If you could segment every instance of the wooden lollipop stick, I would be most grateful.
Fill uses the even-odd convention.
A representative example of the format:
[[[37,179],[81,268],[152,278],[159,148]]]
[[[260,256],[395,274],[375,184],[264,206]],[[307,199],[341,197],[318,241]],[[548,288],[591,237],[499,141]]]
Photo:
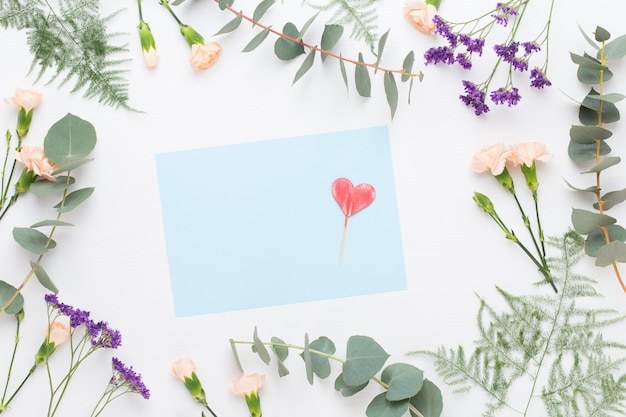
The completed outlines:
[[[341,245],[340,252],[340,264],[342,261],[343,254],[345,242],[347,231],[348,216],[345,217],[343,232]]]

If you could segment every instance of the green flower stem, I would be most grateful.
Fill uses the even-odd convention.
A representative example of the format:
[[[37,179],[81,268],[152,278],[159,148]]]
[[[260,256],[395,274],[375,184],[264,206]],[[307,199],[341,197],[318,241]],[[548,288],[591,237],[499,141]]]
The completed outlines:
[[[160,3],[162,5],[167,9],[175,20],[179,25],[180,26],[184,26],[184,22],[183,24],[171,8],[169,4],[168,0],[161,0]],[[142,0],[137,0],[140,1]]]
[[[420,80],[424,74],[420,73],[408,73],[403,70],[405,69],[389,69],[380,67],[375,64],[366,63],[351,59],[345,58],[343,56],[335,54],[328,50],[324,50],[316,46],[303,42],[302,39],[292,37],[271,28],[271,27],[264,25],[239,11],[227,5],[225,9],[260,28],[285,39],[301,45],[311,51],[316,51],[327,56],[358,66],[363,66],[371,68],[377,71],[388,73],[395,73],[409,77],[418,77]],[[213,0],[218,4],[220,0]]]
[[[539,214],[538,201],[538,195],[536,191],[533,191],[533,197],[537,221],[537,225],[539,237],[539,239],[541,246],[541,252],[544,259],[545,260],[546,253],[545,250],[545,237],[542,228]]]
[[[213,417],[217,417],[217,416],[213,410],[212,410],[208,404],[209,403],[204,403],[206,404],[203,404],[206,409],[210,412]]]
[[[137,0],[138,10],[139,17],[140,21],[143,21],[143,16],[142,11],[141,0]]]
[[[2,176],[0,196],[0,209],[5,209],[0,214],[0,221],[4,216],[9,208],[17,199],[17,193],[13,195],[6,206],[8,194],[10,186],[15,170],[17,161],[14,159],[7,179],[6,174],[6,170],[8,162],[8,158],[11,150],[10,148],[10,144],[12,137],[9,131],[7,129],[6,135],[7,143],[6,152],[1,175]],[[18,142],[15,150],[19,152],[21,146],[22,138],[18,136]]]
[[[44,257],[45,253],[39,255],[28,273],[14,293],[9,298],[0,308],[0,313],[4,312],[20,293],[30,280],[39,266],[41,262]],[[67,187],[64,189],[62,198],[60,204],[59,209],[63,208],[68,194],[69,185],[70,185],[71,172],[67,170]],[[44,247],[48,247],[54,235],[57,226],[52,226],[52,227],[46,243]],[[62,213],[58,212],[55,220],[60,220]]]
[[[3,402],[2,406],[0,409],[0,413],[5,410],[17,394],[25,384],[30,377],[35,371],[37,367],[36,365],[33,365],[26,376],[19,385],[9,399],[5,402]]]
[[[524,224],[528,231],[530,235],[533,242],[535,248],[538,254],[541,259],[543,265],[546,267],[545,252],[545,247],[542,251],[540,248],[534,233],[530,225],[529,219],[521,205],[520,201],[515,193],[513,193],[514,198],[516,202],[518,208],[521,214]],[[544,234],[541,229],[539,221],[539,217],[536,193],[533,193],[534,203],[535,201],[535,207],[537,218],[540,238],[541,242],[543,239],[540,237]]]
[[[16,315],[16,331],[15,336],[14,345],[11,358],[9,365],[5,386],[3,392],[2,398],[0,401],[0,413],[6,409],[17,392],[26,381],[22,382],[18,388],[11,396],[8,401],[4,402],[7,394],[9,382],[11,378],[12,370],[16,354],[17,348],[19,342],[19,338],[21,322],[21,318]]]

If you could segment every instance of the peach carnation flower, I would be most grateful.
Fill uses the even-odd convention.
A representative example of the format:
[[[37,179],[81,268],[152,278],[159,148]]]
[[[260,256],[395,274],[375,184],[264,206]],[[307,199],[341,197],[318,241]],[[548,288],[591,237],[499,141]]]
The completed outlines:
[[[208,68],[216,62],[222,52],[222,48],[220,44],[216,42],[206,42],[208,43],[200,44],[196,43],[191,46],[191,55],[190,62],[191,66],[194,71],[204,70]]]
[[[525,142],[523,143],[514,144],[510,146],[511,153],[507,156],[507,160],[517,166],[523,164],[528,167],[531,167],[536,160],[543,162],[549,162],[552,158],[552,154],[549,153],[546,144],[535,142]]]
[[[50,343],[54,343],[56,347],[67,341],[70,335],[70,330],[68,326],[60,322],[56,321],[50,326],[48,335],[48,339]]]
[[[508,147],[501,143],[484,146],[479,149],[471,159],[471,166],[474,171],[480,173],[487,171],[490,171],[495,176],[499,175],[504,171],[507,158],[511,153],[511,151]]]
[[[14,105],[28,113],[29,112],[40,104],[42,98],[42,94],[34,90],[30,89],[16,88],[14,96],[9,98],[5,98],[5,102]]]
[[[185,378],[191,378],[192,374],[195,372],[196,366],[193,360],[189,358],[180,358],[173,362],[171,370],[173,375],[178,378],[184,381]]]
[[[433,34],[436,28],[433,18],[437,13],[437,9],[433,4],[428,4],[422,0],[407,0],[404,5],[403,10],[405,16],[416,29],[425,34]]]
[[[38,176],[46,179],[50,181],[55,181],[56,177],[51,174],[56,168],[56,164],[48,159],[45,155],[43,148],[36,146],[23,146],[18,154],[17,153],[15,158],[26,166],[28,170],[32,171]]]

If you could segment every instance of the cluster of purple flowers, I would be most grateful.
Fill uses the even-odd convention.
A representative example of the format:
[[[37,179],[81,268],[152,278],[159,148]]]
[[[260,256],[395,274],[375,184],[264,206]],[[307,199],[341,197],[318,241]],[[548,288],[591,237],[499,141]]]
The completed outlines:
[[[476,54],[482,56],[485,39],[481,35],[475,39],[470,36],[474,33],[484,33],[480,30],[467,34],[452,29],[456,24],[449,24],[438,15],[432,19],[436,26],[435,33],[441,36],[447,41],[448,45],[430,48],[424,53],[425,65],[442,63],[448,65],[457,64],[463,68],[468,70],[472,68],[472,55]],[[512,41],[507,44],[495,45],[494,50],[496,55],[511,68],[520,72],[527,71],[529,67],[528,62],[533,53],[541,51],[540,46],[534,42],[522,42]],[[466,80],[462,81],[465,93],[459,96],[462,102],[473,108],[476,115],[488,112],[490,107],[484,102],[491,77],[486,82],[478,86],[474,83]],[[518,88],[513,87],[510,74],[506,87],[498,88],[490,92],[489,97],[497,105],[506,104],[510,107],[518,104],[521,99]],[[498,23],[506,26],[510,17],[517,15],[517,9],[498,2],[495,13],[490,16]],[[530,86],[539,89],[550,86],[551,82],[546,78],[543,70],[536,67],[530,73]],[[464,50],[458,51],[462,46]],[[495,71],[499,61],[494,68]]]
[[[139,393],[144,399],[149,399],[150,395],[150,391],[141,380],[141,375],[136,373],[133,369],[132,366],[128,367],[122,363],[118,358],[112,357],[112,363],[113,375],[110,380],[109,384],[116,387],[121,386],[127,387],[129,391]]]
[[[56,294],[47,294],[44,299],[51,307],[56,309],[62,314],[70,318],[70,327],[76,328],[84,324],[91,339],[91,343],[94,348],[104,347],[105,348],[117,349],[122,344],[121,333],[117,330],[110,327],[107,322],[102,321],[96,322],[90,319],[90,312],[76,308],[67,304],[60,302]]]
[[[501,25],[506,27],[508,24],[509,17],[517,15],[517,11],[513,8],[504,5],[501,2],[496,4],[497,14],[492,14],[491,17],[493,17],[497,23]]]

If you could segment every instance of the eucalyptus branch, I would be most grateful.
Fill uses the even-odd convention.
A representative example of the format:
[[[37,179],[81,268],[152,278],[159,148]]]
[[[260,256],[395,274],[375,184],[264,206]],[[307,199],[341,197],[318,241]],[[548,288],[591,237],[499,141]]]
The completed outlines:
[[[371,68],[375,70],[387,73],[394,73],[409,77],[424,77],[421,72],[417,73],[407,72],[403,69],[392,69],[381,67],[375,63],[366,63],[353,59],[346,58],[341,55],[336,54],[328,50],[324,50],[316,46],[303,42],[301,38],[296,38],[285,34],[259,22],[237,10],[230,6],[226,6],[225,9],[260,28],[284,39],[301,45],[311,51],[316,51],[320,53],[350,64]],[[219,0],[214,0],[215,3],[219,3]]]

